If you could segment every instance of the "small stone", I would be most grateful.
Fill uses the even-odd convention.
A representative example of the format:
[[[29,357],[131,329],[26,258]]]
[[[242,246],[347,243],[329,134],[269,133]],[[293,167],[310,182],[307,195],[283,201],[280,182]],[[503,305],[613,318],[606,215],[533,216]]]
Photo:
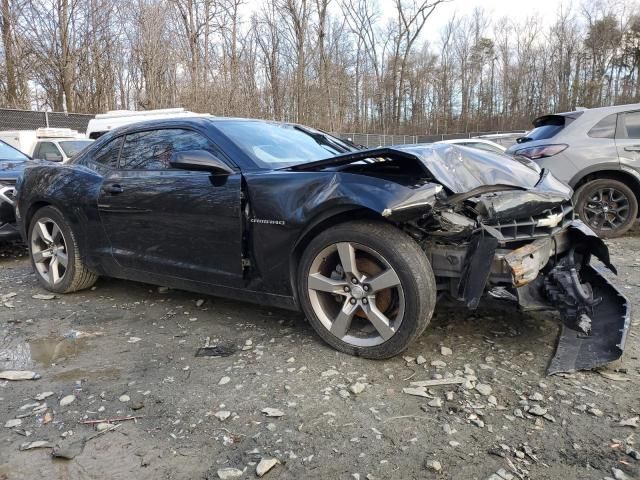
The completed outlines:
[[[451,435],[456,433],[457,431],[448,424],[444,424],[443,426],[443,430],[447,435]]]
[[[295,358],[293,357],[289,357],[286,361],[286,363],[293,363],[295,362]]]
[[[428,460],[426,464],[428,468],[434,471],[439,472],[442,470],[442,467],[440,462],[436,460]]]
[[[281,410],[275,408],[267,407],[262,410],[262,413],[266,415],[268,417],[281,417],[285,415]]]
[[[157,289],[158,293],[163,294],[165,294],[169,292],[169,288],[165,286],[158,286]]]
[[[98,423],[96,426],[96,430],[99,432],[102,432],[107,430],[113,427],[113,425],[109,423],[103,422],[102,423]]]
[[[230,382],[231,378],[227,376],[223,376],[218,383],[218,385],[225,385]]]
[[[223,421],[230,417],[231,413],[230,411],[222,410],[217,412],[213,415],[221,421]]]
[[[521,409],[515,409],[514,412],[514,416],[518,418],[525,418]]]
[[[415,361],[415,357],[407,356],[403,356],[403,359],[408,363],[413,363]]]
[[[453,440],[451,441],[449,441],[449,445],[454,448],[460,446],[460,442]]]
[[[119,399],[120,402],[125,403],[130,401],[130,397],[128,395],[124,394],[120,396]]]
[[[640,420],[640,416],[637,416],[626,419],[622,419],[618,424],[620,426],[627,426],[637,428],[638,426],[638,421]]]
[[[7,421],[6,422],[4,425],[5,428],[13,428],[18,426],[22,424],[22,420],[20,419],[11,419]]]
[[[346,399],[348,399],[350,396],[350,392],[344,389],[340,389],[338,392],[338,394],[341,398]]]
[[[205,300],[203,299],[198,299],[196,302],[196,307],[201,307],[205,302]]]
[[[229,480],[242,477],[244,472],[236,468],[226,467],[228,468],[222,468],[217,470],[218,477],[222,480]]]
[[[440,397],[436,397],[428,402],[428,406],[433,407],[439,408],[442,407],[443,403],[441,398]]]
[[[59,404],[61,407],[66,406],[72,403],[76,400],[76,397],[73,395],[67,395],[60,400]]]
[[[33,299],[44,300],[51,300],[56,298],[57,297],[53,294],[35,294],[31,296]]]
[[[411,395],[423,397],[427,398],[431,397],[426,393],[426,388],[424,387],[407,387],[402,389],[402,392]]]
[[[487,399],[487,402],[492,405],[495,406],[499,405],[498,404],[497,398],[493,395],[489,395]]]
[[[547,413],[547,409],[542,407],[539,405],[533,405],[528,411],[529,414],[537,416],[543,416]]]
[[[48,392],[43,392],[39,394],[34,397],[35,400],[41,401],[53,395],[54,393],[55,392],[46,391]]]
[[[133,336],[128,339],[128,343],[136,343],[142,340],[142,339],[138,337]]]
[[[596,417],[601,417],[604,415],[603,411],[597,408],[593,407],[588,409],[588,413]]]
[[[450,348],[443,346],[441,348],[441,355],[446,356],[452,355],[453,352],[452,351]]]
[[[321,372],[321,377],[329,377],[334,376],[339,374],[339,372],[334,369],[331,369]]]
[[[479,393],[484,396],[487,396],[491,394],[492,390],[492,388],[488,385],[480,383],[479,383],[475,385],[475,390]]]
[[[256,468],[256,474],[260,477],[264,476],[268,472],[280,462],[274,458],[262,458],[258,464]]]
[[[425,357],[421,355],[419,355],[416,359],[416,363],[419,365],[426,363],[427,361]]]
[[[361,382],[357,382],[350,386],[350,391],[356,395],[357,395],[363,392],[366,388],[366,384],[360,383]]]
[[[544,400],[544,399],[543,395],[538,392],[535,392],[529,396],[529,400],[535,401],[539,402]]]
[[[434,360],[431,362],[431,366],[438,368],[445,368],[447,364],[444,362],[440,360]]]
[[[615,479],[618,480],[630,480],[630,477],[625,474],[621,469],[616,468],[612,468],[612,475],[613,473]]]

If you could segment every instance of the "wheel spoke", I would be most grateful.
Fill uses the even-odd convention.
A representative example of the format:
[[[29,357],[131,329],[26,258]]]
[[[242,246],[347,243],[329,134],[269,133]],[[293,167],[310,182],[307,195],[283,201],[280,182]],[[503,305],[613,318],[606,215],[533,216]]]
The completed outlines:
[[[54,242],[52,238],[48,231],[46,224],[43,222],[39,221],[38,223],[37,221],[37,229],[36,231],[38,235],[46,244],[50,244]]]
[[[49,263],[48,270],[48,274],[49,280],[52,286],[56,284],[60,279],[58,267],[58,263],[56,258],[52,258],[51,262]]]
[[[356,266],[355,250],[351,244],[347,242],[342,242],[337,244],[338,253],[342,267],[344,271],[359,279],[360,279],[360,275]]]
[[[48,249],[44,249],[46,250],[34,251],[32,253],[33,258],[36,263],[40,263],[49,258],[51,258],[51,251]]]
[[[358,307],[357,304],[353,305],[347,300],[346,300],[341,310],[333,322],[330,329],[331,333],[337,337],[341,338],[345,336],[350,328],[353,317]]]
[[[372,292],[376,293],[375,292],[400,285],[400,281],[397,275],[393,269],[389,269],[367,281],[371,288]]]
[[[309,275],[308,280],[308,289],[331,293],[345,295],[344,287],[347,286],[347,282],[340,280],[334,280],[329,278],[325,276],[320,273],[317,273]]]
[[[66,269],[68,264],[68,257],[66,253],[67,252],[58,251],[57,256],[57,261],[60,265]]]
[[[385,340],[390,339],[395,333],[394,329],[390,326],[390,322],[388,318],[381,312],[378,309],[371,301],[366,305],[362,307],[367,317],[374,327],[383,338]]]
[[[51,236],[52,240],[56,243],[59,243],[59,240],[62,238],[61,231],[55,222],[52,227],[52,232]]]

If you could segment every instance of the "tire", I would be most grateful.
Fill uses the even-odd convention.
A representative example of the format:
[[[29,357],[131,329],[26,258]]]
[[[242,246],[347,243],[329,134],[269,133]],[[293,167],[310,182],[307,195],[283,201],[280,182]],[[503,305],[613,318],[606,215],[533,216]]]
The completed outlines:
[[[53,206],[47,206],[38,210],[34,215],[29,225],[28,236],[29,249],[32,265],[39,281],[44,288],[55,293],[68,293],[89,288],[97,281],[97,275],[89,270],[84,263],[75,235],[61,212]]]
[[[302,309],[313,327],[323,340],[336,349],[352,355],[373,359],[384,359],[392,357],[404,351],[412,341],[421,335],[431,320],[436,301],[436,283],[432,268],[424,252],[414,240],[398,229],[388,224],[374,221],[356,221],[337,225],[323,232],[311,241],[303,252],[298,271],[299,298]],[[359,276],[358,283],[354,283],[354,276]]]
[[[597,179],[588,182],[580,187],[574,194],[576,211],[582,221],[590,227],[599,236],[603,238],[616,238],[627,232],[635,223],[638,216],[638,201],[632,189],[621,181],[610,179]]]

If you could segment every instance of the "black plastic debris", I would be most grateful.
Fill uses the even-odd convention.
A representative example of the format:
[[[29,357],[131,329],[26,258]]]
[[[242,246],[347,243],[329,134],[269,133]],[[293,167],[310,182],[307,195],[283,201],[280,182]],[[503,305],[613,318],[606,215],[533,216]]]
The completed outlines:
[[[237,350],[235,344],[229,343],[220,343],[220,344],[198,348],[195,355],[197,357],[227,357],[233,355]]]

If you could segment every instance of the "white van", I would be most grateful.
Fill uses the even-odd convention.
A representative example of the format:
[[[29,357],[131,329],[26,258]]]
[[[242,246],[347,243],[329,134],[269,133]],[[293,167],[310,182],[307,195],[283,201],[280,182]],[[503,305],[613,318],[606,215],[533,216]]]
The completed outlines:
[[[36,130],[18,130],[0,131],[0,140],[12,146],[33,158],[42,159],[59,162],[66,162],[87,146],[94,141],[88,139],[82,134],[74,130],[63,128],[40,128]]]
[[[166,109],[161,109],[141,111],[123,110],[110,111],[103,114],[97,114],[94,119],[90,119],[86,133],[87,138],[96,139],[111,130],[122,126],[143,121],[168,118],[187,117],[211,116],[207,114],[200,114],[188,111],[183,108],[170,108]]]

